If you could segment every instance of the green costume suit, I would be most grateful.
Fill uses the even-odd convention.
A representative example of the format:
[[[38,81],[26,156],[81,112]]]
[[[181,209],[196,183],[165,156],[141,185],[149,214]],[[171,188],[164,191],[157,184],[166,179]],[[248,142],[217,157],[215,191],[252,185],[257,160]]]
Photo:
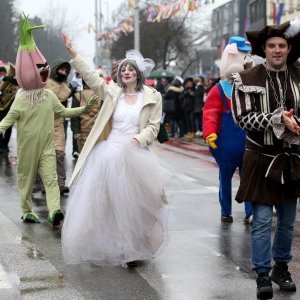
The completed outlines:
[[[53,213],[60,209],[60,191],[57,183],[56,164],[56,158],[53,140],[54,122],[55,116],[66,117],[76,117],[85,111],[87,107],[73,108],[65,108],[51,90],[43,89],[43,98],[37,103],[31,105],[26,101],[25,92],[19,94],[12,105],[8,114],[0,123],[0,133],[4,131],[15,122],[17,122],[17,145],[18,161],[17,174],[21,208],[23,213],[23,217],[32,212],[32,188],[38,171],[40,175],[44,185],[46,193],[46,200],[50,218],[52,218]]]

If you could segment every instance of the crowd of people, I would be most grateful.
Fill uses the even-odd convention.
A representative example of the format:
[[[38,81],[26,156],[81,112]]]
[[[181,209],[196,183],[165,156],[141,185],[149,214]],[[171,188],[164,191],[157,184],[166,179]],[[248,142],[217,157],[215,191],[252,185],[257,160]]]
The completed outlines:
[[[197,136],[203,135],[219,168],[219,197],[222,222],[232,222],[231,199],[231,181],[233,173],[239,168],[241,180],[235,200],[245,203],[245,224],[253,224],[251,235],[253,271],[257,273],[257,299],[271,299],[273,295],[272,281],[283,290],[291,292],[297,290],[287,265],[292,259],[291,248],[295,226],[297,199],[300,195],[300,115],[300,70],[294,64],[300,56],[300,21],[287,22],[277,26],[267,26],[259,31],[246,32],[250,47],[242,37],[232,37],[222,56],[221,63],[221,78],[209,86],[201,76],[160,80],[155,89],[145,85],[145,80],[155,66],[153,60],[143,57],[138,50],[127,51],[124,59],[113,65],[111,82],[107,83],[96,71],[87,64],[77,52],[67,35],[62,36],[72,61],[59,61],[50,68],[47,62],[35,45],[29,20],[25,17],[20,23],[20,45],[15,66],[10,66],[17,71],[8,73],[4,67],[0,68],[2,98],[9,90],[4,88],[9,84],[15,86],[10,91],[8,104],[1,111],[0,134],[0,152],[7,153],[12,124],[17,123],[18,163],[17,174],[23,223],[39,223],[40,219],[32,206],[32,190],[35,182],[39,182],[46,195],[49,222],[57,227],[64,220],[62,231],[62,248],[66,264],[78,264],[82,262],[93,262],[101,265],[136,266],[136,261],[150,259],[165,245],[168,238],[168,201],[164,191],[166,181],[172,174],[155,153],[155,142],[161,129],[161,121],[173,137],[183,137],[191,141]],[[79,156],[68,189],[64,165],[66,126],[64,119],[70,117],[73,134],[73,157]],[[60,195],[69,193],[66,216],[60,207]],[[255,66],[250,53],[265,58],[264,63]],[[277,224],[273,241],[272,234],[273,208],[276,209]],[[72,67],[76,72],[71,85],[66,82]],[[71,97],[73,102],[70,109],[67,104]],[[37,56],[28,55],[36,50]]]
[[[216,80],[209,79],[202,76],[198,76],[188,77],[183,80],[181,77],[177,76],[174,78],[163,78],[158,81],[155,87],[161,94],[163,98],[163,114],[164,112],[163,122],[168,132],[170,137],[180,138],[184,138],[188,141],[192,141],[195,137],[199,138],[203,136],[202,121],[203,110],[205,99],[209,91],[212,87]]]

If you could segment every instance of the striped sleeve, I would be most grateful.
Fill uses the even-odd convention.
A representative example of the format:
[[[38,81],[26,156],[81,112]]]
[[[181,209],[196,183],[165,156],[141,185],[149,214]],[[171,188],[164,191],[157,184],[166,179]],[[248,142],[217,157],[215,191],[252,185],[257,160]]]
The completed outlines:
[[[233,117],[235,122],[241,129],[245,129],[249,131],[261,131],[272,130],[273,125],[272,124],[272,113],[264,113],[258,110],[255,101],[253,94],[244,92],[239,89],[235,83],[234,83],[232,95],[232,105]]]

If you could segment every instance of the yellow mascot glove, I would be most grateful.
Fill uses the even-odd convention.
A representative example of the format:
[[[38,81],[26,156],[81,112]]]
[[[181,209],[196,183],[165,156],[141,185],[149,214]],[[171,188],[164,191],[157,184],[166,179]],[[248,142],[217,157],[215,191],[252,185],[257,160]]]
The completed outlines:
[[[213,134],[208,135],[206,139],[206,143],[213,149],[216,149],[217,147],[217,145],[215,143],[218,137],[216,133],[211,133]]]

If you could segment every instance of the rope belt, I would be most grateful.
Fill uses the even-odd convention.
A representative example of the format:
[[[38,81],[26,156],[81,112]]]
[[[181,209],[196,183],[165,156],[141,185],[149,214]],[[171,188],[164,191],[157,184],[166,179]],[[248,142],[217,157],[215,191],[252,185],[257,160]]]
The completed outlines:
[[[246,151],[259,153],[259,154],[264,156],[273,158],[269,165],[265,174],[265,178],[269,179],[274,183],[282,185],[287,181],[300,181],[300,154],[293,152],[292,148],[288,146],[283,148],[283,152],[276,155],[273,155],[259,151],[264,148],[260,145],[256,145],[251,142],[251,147],[252,149],[246,148]]]

